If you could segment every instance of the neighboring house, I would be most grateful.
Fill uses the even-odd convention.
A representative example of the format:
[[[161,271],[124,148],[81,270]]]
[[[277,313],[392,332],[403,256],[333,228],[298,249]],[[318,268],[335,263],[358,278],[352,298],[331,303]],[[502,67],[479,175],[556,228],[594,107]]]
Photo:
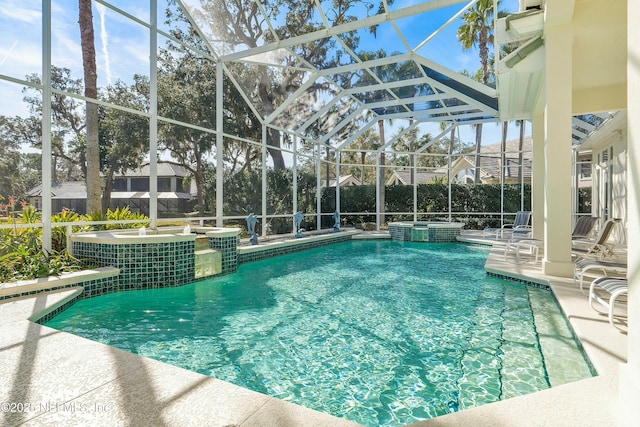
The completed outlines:
[[[339,183],[340,187],[362,185],[359,179],[350,174],[348,175],[340,176]],[[328,187],[336,187],[336,178],[330,178]],[[327,187],[327,182],[326,178],[322,178],[321,183],[321,187],[323,188]]]
[[[501,182],[500,174],[501,158],[501,143],[486,145],[481,147],[480,162],[480,179],[482,184],[495,184]],[[519,139],[506,141],[505,158],[504,162],[505,166],[505,171],[504,182],[507,184],[519,184],[521,178],[519,174],[520,167],[519,144]],[[454,183],[473,183],[475,178],[475,154],[469,153],[463,155],[452,163],[451,175]],[[522,158],[524,183],[531,183],[532,170],[531,166],[532,154],[532,140],[529,136],[523,139]],[[446,167],[444,175],[446,180]]]
[[[480,179],[482,184],[500,184],[501,143],[481,146],[480,169]],[[459,157],[452,162],[451,174],[453,183],[474,183],[475,175],[475,155],[470,152]],[[519,171],[520,167],[519,148],[519,139],[506,141],[505,164],[505,183],[520,183]],[[531,183],[532,170],[531,166],[532,152],[532,140],[529,136],[523,139],[523,154],[522,158],[525,183]],[[429,183],[435,179],[442,178],[447,182],[447,165],[436,169],[432,172],[417,172],[417,184]],[[385,185],[411,185],[411,172],[407,170],[395,170],[386,181]]]
[[[192,211],[195,203],[194,191],[183,189],[183,183],[189,172],[182,166],[167,162],[159,162],[157,167],[158,173],[158,214],[178,214]],[[129,170],[122,174],[115,174],[111,196],[110,210],[127,206],[134,212],[149,214],[149,165],[147,164],[135,170]],[[52,212],[60,212],[65,208],[81,214],[86,214],[86,187],[83,181],[52,183]],[[39,185],[27,193],[30,204],[38,209],[42,209],[42,187]]]
[[[385,183],[386,186],[395,185],[412,185],[412,172],[408,170],[394,170],[390,177],[389,177]],[[416,172],[416,184],[423,184],[431,182],[435,179],[438,179],[444,175],[446,178],[446,171],[444,174],[440,172]]]
[[[82,181],[69,181],[71,182],[52,183],[51,194],[52,212],[55,213],[61,212],[65,209],[84,214],[86,211],[86,202],[87,196],[85,183]],[[27,195],[30,205],[34,207],[38,210],[42,210],[42,184],[28,191]]]

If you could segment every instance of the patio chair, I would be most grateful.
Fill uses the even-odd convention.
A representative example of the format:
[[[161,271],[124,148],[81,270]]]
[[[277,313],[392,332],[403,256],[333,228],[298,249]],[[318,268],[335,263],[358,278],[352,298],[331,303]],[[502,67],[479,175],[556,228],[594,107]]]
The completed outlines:
[[[513,224],[505,224],[500,228],[485,228],[483,231],[483,236],[490,234],[495,232],[496,239],[500,238],[505,239],[504,235],[505,231],[512,234],[510,236],[520,235],[523,237],[528,237],[531,231],[531,227],[529,226],[529,222],[531,215],[531,211],[518,211],[516,214],[515,219]]]
[[[574,266],[574,284],[577,280],[579,283],[580,290],[582,290],[585,276],[597,278],[598,277],[625,277],[627,272],[627,264],[623,262],[600,260],[588,258],[577,260]]]
[[[621,297],[626,297],[628,293],[628,282],[626,278],[618,278],[602,277],[594,280],[591,284],[589,292],[589,303],[591,308],[600,313],[606,313],[610,324],[618,329],[622,329],[614,322],[615,313],[614,315],[616,301]],[[606,312],[601,311],[595,303],[596,302],[606,309]]]
[[[608,243],[609,238],[615,226],[620,220],[616,218],[607,220],[604,225],[598,236],[594,241],[588,240],[573,240],[573,244],[572,253],[578,257],[595,258],[611,258],[614,254],[612,244]]]
[[[537,264],[541,250],[544,251],[544,243],[542,240],[529,238],[517,238],[517,237],[509,240],[505,246],[504,251],[504,259],[507,260],[509,254],[513,253],[516,259],[516,263],[521,263],[521,254],[526,254],[535,258],[533,262]]]
[[[586,216],[582,216],[577,219],[574,229],[572,233],[572,239],[585,239],[590,237],[592,233],[594,227],[599,218],[597,217]]]

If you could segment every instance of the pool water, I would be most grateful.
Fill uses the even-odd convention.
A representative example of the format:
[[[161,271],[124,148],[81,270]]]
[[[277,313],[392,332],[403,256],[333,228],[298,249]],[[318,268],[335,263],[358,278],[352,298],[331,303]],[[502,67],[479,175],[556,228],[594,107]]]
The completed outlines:
[[[550,291],[490,277],[483,270],[488,251],[463,244],[437,244],[383,241],[353,241],[242,265],[237,273],[175,288],[123,292],[80,301],[46,325],[239,385],[250,389],[364,424],[397,426],[536,391],[592,376],[592,369],[577,344]]]

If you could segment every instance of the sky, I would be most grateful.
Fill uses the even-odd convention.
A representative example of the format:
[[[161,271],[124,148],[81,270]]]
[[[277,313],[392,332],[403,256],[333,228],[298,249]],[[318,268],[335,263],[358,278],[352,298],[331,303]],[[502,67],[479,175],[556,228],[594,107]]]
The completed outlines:
[[[149,37],[146,28],[129,20],[94,2],[94,22],[99,85],[103,87],[118,80],[130,81],[134,73],[148,75],[149,64],[148,43]],[[41,0],[0,0],[0,74],[19,81],[31,74],[40,74],[42,66]],[[78,0],[53,0],[52,5],[52,31],[51,52],[53,65],[69,68],[75,79],[83,76],[78,25]],[[479,69],[478,50],[463,51],[456,39],[455,34],[460,23],[454,22],[421,49],[418,53],[455,71]],[[406,43],[413,49],[466,3],[448,9],[430,13],[428,20],[419,15],[398,20],[397,24],[406,38]],[[406,52],[405,41],[400,38],[392,24],[379,25],[375,38],[366,30],[359,30],[362,50],[373,50],[383,48],[389,52],[394,51]],[[26,105],[22,101],[22,84],[0,80],[0,114],[11,116],[28,114]],[[148,1],[112,0],[113,4],[142,21],[149,22]],[[484,143],[494,143],[500,140],[500,126],[486,123],[483,134]],[[392,10],[406,7],[422,2],[415,0],[397,0],[391,6]],[[518,10],[518,0],[502,0],[502,9],[513,12]],[[475,137],[471,128],[467,126],[460,128],[463,141],[473,141]],[[160,12],[159,27],[164,28],[162,11],[165,7],[165,0],[158,0],[158,8]],[[509,132],[509,139],[516,138],[519,131],[514,127]],[[391,135],[394,128],[407,124],[398,123],[391,126]],[[440,131],[436,129],[430,133],[436,134]],[[197,0],[187,0],[195,4]],[[159,44],[164,42],[161,37]]]

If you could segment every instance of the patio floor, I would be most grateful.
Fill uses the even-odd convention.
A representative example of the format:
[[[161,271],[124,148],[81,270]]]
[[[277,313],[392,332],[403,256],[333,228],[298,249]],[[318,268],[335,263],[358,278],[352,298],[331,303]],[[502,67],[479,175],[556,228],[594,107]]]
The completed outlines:
[[[27,319],[44,309],[61,303],[73,289],[14,300],[0,304],[0,348],[3,372],[0,387],[0,425],[76,425],[267,426],[346,426],[355,424],[335,417],[279,400],[209,377],[188,371],[34,323]],[[416,424],[424,427],[441,426],[585,426],[624,425],[617,404],[618,366],[626,361],[626,335],[612,327],[604,316],[596,314],[588,305],[587,298],[571,280],[541,275],[540,264],[524,258],[517,265],[512,258],[505,260],[502,247],[495,245],[486,264],[486,270],[504,275],[548,282],[599,374],[593,378],[559,386],[548,390],[452,414]],[[473,241],[482,236],[467,232],[464,237]]]

